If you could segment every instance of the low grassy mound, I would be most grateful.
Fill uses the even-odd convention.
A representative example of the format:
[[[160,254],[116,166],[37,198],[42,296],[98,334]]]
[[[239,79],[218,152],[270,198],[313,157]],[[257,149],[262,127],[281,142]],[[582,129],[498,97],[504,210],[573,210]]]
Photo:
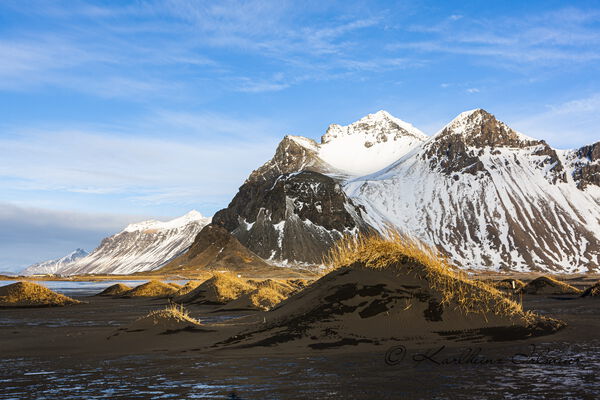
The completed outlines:
[[[387,238],[371,235],[343,239],[331,253],[328,261],[333,269],[320,279],[285,300],[272,310],[257,316],[262,322],[259,327],[225,341],[220,344],[246,347],[280,345],[324,349],[364,343],[378,345],[388,342],[413,342],[432,344],[449,340],[458,341],[511,340],[552,333],[564,326],[563,322],[524,311],[520,304],[510,299],[502,292],[484,283],[469,279],[466,274],[451,267],[449,263],[434,250],[416,241],[390,231]]]
[[[39,307],[62,306],[82,303],[79,301],[55,292],[41,285],[31,282],[22,281],[14,283],[6,286],[0,287],[0,307]]]
[[[600,297],[600,281],[599,281],[593,285],[585,290],[582,295],[582,297]]]
[[[108,287],[101,292],[96,295],[97,296],[120,296],[131,290],[132,290],[132,288],[126,285],[121,283],[117,283]]]
[[[151,280],[151,281],[136,287],[127,292],[126,292],[121,296],[126,297],[166,297],[171,295],[176,292],[178,289],[169,284],[156,280]]]
[[[166,331],[177,331],[194,329],[200,327],[201,325],[200,321],[191,317],[185,309],[181,306],[173,305],[169,305],[165,309],[152,311],[147,315],[136,320],[127,329],[127,331],[156,330],[163,332]]]
[[[286,281],[279,281],[268,279],[263,281],[252,281],[257,288],[247,293],[246,293],[226,304],[221,310],[267,310],[271,309],[285,299],[291,294],[298,291],[297,287],[291,285]]]
[[[167,284],[173,287],[178,290],[179,289],[180,289],[184,286],[173,282],[171,282]]]
[[[525,284],[522,280],[509,278],[503,280],[491,283],[491,286],[495,287],[497,289],[507,291],[518,291],[522,289],[525,285]]]
[[[522,288],[522,292],[526,294],[551,295],[576,294],[581,294],[581,290],[575,287],[547,276],[544,276],[537,278],[527,284]]]
[[[182,296],[176,297],[173,300],[178,303],[196,303],[222,305],[227,303],[256,288],[235,275],[230,273],[214,273],[212,277],[198,286],[190,292]]]
[[[187,294],[198,287],[202,282],[203,281],[191,280],[186,283],[186,284],[182,286],[174,293],[170,296],[173,298],[179,297]]]

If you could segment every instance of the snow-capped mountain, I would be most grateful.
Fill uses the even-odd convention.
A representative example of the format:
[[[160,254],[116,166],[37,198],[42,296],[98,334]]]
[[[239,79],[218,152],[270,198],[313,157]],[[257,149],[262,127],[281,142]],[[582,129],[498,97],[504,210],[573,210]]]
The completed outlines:
[[[416,147],[399,160],[381,171],[348,182],[344,189],[352,199],[366,208],[369,222],[380,229],[388,224],[439,247],[458,265],[462,267],[525,270],[538,269],[572,272],[596,269],[600,264],[600,193],[598,185],[597,145],[574,151],[555,151],[543,141],[533,139],[515,131],[484,110],[478,109],[461,114],[432,138]]]
[[[214,222],[223,226],[254,252],[273,261],[318,263],[334,241],[344,233],[355,233],[373,228],[383,232],[388,227],[394,227],[436,246],[461,267],[525,270],[582,271],[599,269],[600,261],[600,143],[569,151],[555,150],[542,140],[537,140],[515,131],[484,110],[478,109],[462,113],[431,138],[409,124],[380,111],[345,127],[331,125],[319,143],[299,136],[286,136],[279,145],[273,158],[251,174],[227,208],[215,215]]]
[[[74,251],[63,257],[34,264],[26,268],[19,273],[22,275],[32,275],[55,274],[60,270],[65,268],[72,264],[78,260],[88,255],[88,253],[84,250],[79,248]]]
[[[342,187],[343,181],[358,174],[376,171],[405,154],[412,148],[427,139],[425,135],[409,124],[380,111],[347,126],[331,125],[319,143],[307,138],[296,136],[286,136],[278,146],[274,157],[251,174],[227,208],[214,215],[213,222],[225,227],[243,244],[260,256],[276,263],[321,263],[323,256],[334,242],[346,234],[352,234],[372,229],[364,220],[364,211],[347,196]]]
[[[66,275],[83,274],[126,274],[157,269],[189,248],[195,237],[203,227],[210,223],[211,218],[206,218],[196,211],[192,211],[183,216],[166,222],[150,220],[128,225],[123,231],[102,240],[101,245],[85,257],[59,270],[58,273]]]

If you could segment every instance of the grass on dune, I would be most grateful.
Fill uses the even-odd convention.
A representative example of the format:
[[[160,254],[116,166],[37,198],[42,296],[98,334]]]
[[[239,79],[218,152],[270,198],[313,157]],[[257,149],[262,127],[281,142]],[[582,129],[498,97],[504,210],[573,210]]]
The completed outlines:
[[[533,321],[537,316],[530,312],[524,312],[521,304],[507,297],[500,291],[483,282],[470,279],[467,274],[452,266],[446,258],[435,249],[413,238],[393,230],[389,230],[383,235],[374,233],[343,237],[333,248],[325,259],[325,264],[333,268],[362,266],[374,269],[385,269],[390,268],[405,269],[422,277],[428,281],[431,288],[440,292],[442,297],[442,304],[456,307],[464,313],[492,314],[502,316],[523,318],[527,321]]]
[[[157,280],[152,280],[137,287],[123,294],[124,297],[162,297],[166,296],[171,295],[177,291],[178,289],[171,285]]]
[[[247,293],[255,289],[255,287],[244,280],[231,273],[227,273],[215,272],[212,277],[199,286],[197,289],[204,288],[208,293],[209,300],[225,303],[238,298],[243,294]]]
[[[152,311],[143,317],[139,318],[136,322],[145,321],[150,321],[153,325],[158,325],[162,323],[169,322],[200,324],[201,322],[197,319],[190,316],[188,311],[181,305],[171,303],[163,309],[157,310]]]
[[[32,282],[23,281],[12,284],[6,286],[0,287],[0,306],[60,306],[72,304],[78,304],[81,302],[58,293],[54,292],[46,287]]]

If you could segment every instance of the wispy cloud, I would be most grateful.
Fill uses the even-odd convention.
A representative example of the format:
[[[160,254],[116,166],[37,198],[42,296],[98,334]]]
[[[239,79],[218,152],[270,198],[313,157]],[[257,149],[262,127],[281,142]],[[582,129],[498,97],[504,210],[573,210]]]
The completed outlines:
[[[0,190],[38,191],[117,195],[133,200],[158,201],[168,198],[181,204],[192,204],[204,201],[220,202],[223,206],[235,192],[243,177],[270,157],[277,140],[270,135],[274,128],[266,122],[254,120],[239,120],[216,114],[192,114],[162,111],[152,120],[140,123],[134,130],[146,125],[155,131],[164,130],[172,132],[172,138],[159,138],[146,135],[127,135],[102,131],[60,130],[33,130],[17,132],[0,138]]]
[[[544,111],[530,115],[516,117],[512,124],[515,128],[535,137],[545,138],[551,145],[561,148],[576,148],[585,144],[594,143],[600,140],[597,127],[600,126],[600,93],[595,93],[586,97],[572,100],[563,103],[547,105]]]
[[[422,40],[412,40],[390,44],[389,49],[403,49],[427,53],[447,53],[501,60],[498,66],[520,66],[539,67],[569,63],[582,63],[600,60],[600,34],[595,26],[600,20],[600,14],[595,10],[582,10],[573,8],[564,9],[521,16],[500,16],[496,18],[457,17],[453,16],[432,25],[413,25],[409,27],[410,31],[421,33],[428,37]]]

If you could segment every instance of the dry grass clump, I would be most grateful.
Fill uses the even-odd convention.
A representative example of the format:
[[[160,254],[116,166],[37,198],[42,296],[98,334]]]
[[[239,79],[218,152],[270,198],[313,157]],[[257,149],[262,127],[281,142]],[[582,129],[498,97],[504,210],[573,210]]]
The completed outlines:
[[[179,288],[176,292],[171,295],[171,297],[176,297],[185,295],[189,293],[193,290],[197,288],[202,282],[203,281],[190,280],[184,285]]]
[[[222,310],[244,310],[248,309],[257,310],[269,310],[294,293],[299,290],[296,286],[291,285],[286,281],[282,281],[270,279],[259,281],[255,280],[247,281],[252,283],[255,288],[249,292],[243,293],[237,298],[228,303]]]
[[[225,303],[237,298],[243,294],[251,291],[255,288],[235,275],[230,273],[217,273],[212,274],[214,276],[200,286],[206,285],[206,289],[208,293],[208,297],[212,297],[213,301]]]
[[[579,294],[583,291],[573,286],[557,280],[551,277],[545,276],[537,278],[527,284],[522,288],[522,292],[526,294],[553,294],[557,295],[564,294]]]
[[[0,287],[0,307],[32,307],[55,306],[61,306],[82,303],[79,301],[55,292],[41,285],[31,282],[25,282],[21,281],[6,286]]]
[[[333,268],[359,266],[375,269],[397,268],[405,269],[427,280],[431,288],[440,292],[442,297],[441,302],[447,306],[454,306],[464,313],[492,314],[501,316],[522,318],[529,322],[535,320],[535,315],[529,312],[524,312],[520,304],[508,298],[500,291],[482,282],[469,279],[465,273],[450,265],[447,259],[436,250],[415,239],[393,230],[388,230],[384,236],[373,233],[356,236],[348,236],[340,240],[325,259],[325,263]]]
[[[231,273],[227,273],[215,272],[211,277],[193,290],[185,295],[174,298],[174,301],[186,303],[191,302],[207,303],[220,304],[224,304],[254,290],[255,286],[251,285],[244,280]]]
[[[132,288],[128,286],[121,283],[117,283],[108,287],[101,292],[96,295],[99,296],[119,296],[131,290]]]
[[[247,295],[249,302],[253,308],[264,310],[268,310],[272,308],[278,304],[282,301],[287,298],[287,295],[270,287],[264,286],[266,287],[260,287],[254,290]]]
[[[190,316],[187,310],[182,305],[170,304],[164,309],[152,311],[143,317],[139,318],[132,324],[131,328],[144,329],[158,328],[163,329],[181,329],[187,327],[192,327],[200,325],[200,321]]]
[[[600,280],[593,285],[585,290],[582,295],[582,297],[600,297]]]
[[[123,294],[124,297],[165,297],[171,295],[177,291],[178,289],[169,284],[156,280],[152,280],[137,287]]]

